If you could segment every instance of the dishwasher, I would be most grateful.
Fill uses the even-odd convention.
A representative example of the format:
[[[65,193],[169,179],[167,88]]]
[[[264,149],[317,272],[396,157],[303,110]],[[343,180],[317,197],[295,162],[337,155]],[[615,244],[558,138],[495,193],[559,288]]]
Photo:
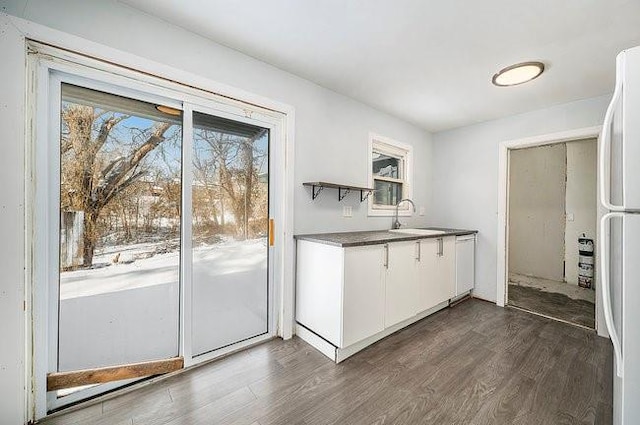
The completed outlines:
[[[457,297],[469,292],[474,288],[475,282],[475,245],[476,237],[475,233],[470,235],[462,235],[456,237],[456,276],[455,281],[456,285],[455,292],[455,296]]]

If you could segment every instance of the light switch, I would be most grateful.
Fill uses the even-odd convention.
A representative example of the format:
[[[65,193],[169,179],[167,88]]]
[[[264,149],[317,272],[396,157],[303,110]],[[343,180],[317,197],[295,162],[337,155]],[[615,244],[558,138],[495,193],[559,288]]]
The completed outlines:
[[[343,217],[348,217],[348,218],[352,217],[352,206],[343,206]]]
[[[572,222],[573,222],[575,218],[573,213],[567,213],[567,221]]]
[[[425,214],[425,208],[424,206],[420,206],[419,210],[419,214],[420,216],[424,216]]]

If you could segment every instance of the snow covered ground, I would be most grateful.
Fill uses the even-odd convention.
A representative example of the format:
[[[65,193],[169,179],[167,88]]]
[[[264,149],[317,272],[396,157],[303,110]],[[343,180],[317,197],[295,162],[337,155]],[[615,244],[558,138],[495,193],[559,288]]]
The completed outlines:
[[[95,256],[95,268],[61,273],[61,286],[59,345],[59,370],[72,370],[114,365],[178,356],[179,314],[179,251],[163,252],[175,241],[166,241],[122,247],[113,247]],[[267,332],[267,239],[262,238],[244,241],[227,240],[217,244],[196,246],[193,250],[193,318],[192,340],[194,353],[199,354]],[[120,252],[118,262],[113,264],[113,258]]]
[[[175,283],[179,281],[179,250],[163,253],[168,245],[177,246],[177,241],[161,242],[109,247],[94,255],[94,268],[63,272],[60,276],[60,300],[151,286]],[[267,238],[261,238],[243,241],[226,240],[218,244],[196,246],[193,251],[194,272],[205,267],[209,276],[262,270],[266,269],[267,253]],[[118,263],[112,262],[119,252]]]

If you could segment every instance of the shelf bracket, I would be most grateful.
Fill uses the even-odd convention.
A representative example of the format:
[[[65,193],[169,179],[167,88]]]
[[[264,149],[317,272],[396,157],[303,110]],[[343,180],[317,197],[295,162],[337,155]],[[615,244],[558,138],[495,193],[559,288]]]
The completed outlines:
[[[324,186],[319,186],[313,185],[312,188],[312,200],[315,200],[319,194],[324,188]],[[317,187],[317,192],[316,190]]]
[[[338,190],[338,198],[340,202],[350,191],[350,189],[349,188],[345,188],[339,187]]]
[[[342,201],[350,192],[360,192],[360,201],[362,202],[370,197],[370,195],[376,192],[374,188],[361,187],[342,184],[331,183],[320,181],[315,181],[313,182],[303,182],[303,186],[312,188],[312,200],[315,200],[319,195],[321,191],[327,188],[333,189],[337,189],[338,193],[338,202]]]
[[[372,192],[373,191],[365,191],[361,190],[360,193],[360,201],[362,202],[368,199]]]

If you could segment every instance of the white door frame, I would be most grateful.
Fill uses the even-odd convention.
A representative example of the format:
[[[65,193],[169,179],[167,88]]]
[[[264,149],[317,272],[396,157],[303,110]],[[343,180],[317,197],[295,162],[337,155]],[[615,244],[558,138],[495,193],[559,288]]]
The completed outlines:
[[[125,88],[137,89],[155,95],[170,95],[185,104],[199,105],[217,110],[219,115],[225,115],[225,109],[237,113],[239,106],[247,120],[261,122],[272,131],[270,149],[275,160],[272,168],[279,176],[274,176],[274,190],[280,194],[279,199],[274,200],[273,210],[276,221],[275,233],[276,247],[272,252],[273,258],[269,260],[273,266],[274,286],[270,291],[275,314],[270,315],[270,334],[234,347],[235,351],[241,346],[277,335],[285,339],[291,338],[293,331],[293,184],[293,161],[294,111],[292,107],[255,96],[247,96],[245,92],[227,89],[224,95],[212,92],[206,87],[195,89],[197,83],[189,83],[190,74],[175,70],[182,78],[167,76],[160,77],[135,70],[118,60],[131,58],[117,55],[106,57],[107,62],[95,59],[95,44],[84,40],[82,44],[92,53],[90,57],[49,46],[27,41],[28,50],[36,50],[40,55],[29,61],[31,82],[40,82],[39,94],[46,90],[50,70],[68,72]],[[28,391],[29,415],[31,419],[40,418],[46,415],[46,394],[42,394],[43,377],[42,372],[47,370],[46,359],[40,360],[33,357],[36,345],[40,350],[47,338],[47,319],[40,314],[45,303],[41,296],[43,292],[35,287],[46,281],[38,269],[27,280],[27,314],[40,326],[27,326],[27,341],[34,341],[34,346],[29,345],[27,363],[28,382],[33,382],[33,387]],[[32,126],[28,132],[28,153],[32,156],[37,137],[47,134],[47,117],[44,124],[34,113],[42,114],[47,105],[36,104],[42,96],[29,99],[29,116]],[[42,229],[33,220],[34,214],[41,217],[44,211],[36,211],[32,191],[28,189],[26,202],[28,210],[27,250],[38,249],[35,236]],[[59,33],[45,28],[36,40],[63,47]],[[41,165],[41,159],[28,157],[27,181],[31,181],[34,172]],[[195,360],[185,355],[185,367],[212,357]],[[233,350],[229,348],[215,353],[215,357]],[[57,38],[54,42],[49,40],[52,31]],[[137,59],[148,66],[151,61]],[[28,253],[29,262],[35,258]],[[236,95],[230,99],[229,91]],[[62,39],[75,37],[65,35]]]
[[[508,293],[508,207],[509,185],[509,150],[541,146],[586,139],[597,138],[598,146],[600,142],[600,136],[601,126],[593,126],[566,131],[501,142],[498,148],[499,161],[498,194],[498,223],[497,246],[497,289],[496,304],[502,307],[506,306]],[[600,292],[596,290],[596,329],[601,336],[608,336],[601,309],[602,302]],[[598,220],[603,213],[598,205]],[[594,280],[597,288],[599,283],[597,273]],[[597,240],[602,240],[597,232]],[[598,180],[602,177],[598,175]]]

